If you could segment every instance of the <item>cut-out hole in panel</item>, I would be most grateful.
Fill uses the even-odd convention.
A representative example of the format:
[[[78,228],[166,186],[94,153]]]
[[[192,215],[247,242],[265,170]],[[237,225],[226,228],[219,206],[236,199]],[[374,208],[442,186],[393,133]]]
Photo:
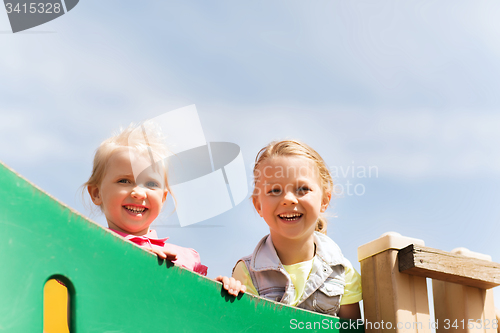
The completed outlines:
[[[58,279],[52,278],[46,282],[43,292],[44,292],[43,317],[44,321],[43,326],[43,333],[69,333],[69,314],[70,308],[68,288],[66,287],[66,283]]]

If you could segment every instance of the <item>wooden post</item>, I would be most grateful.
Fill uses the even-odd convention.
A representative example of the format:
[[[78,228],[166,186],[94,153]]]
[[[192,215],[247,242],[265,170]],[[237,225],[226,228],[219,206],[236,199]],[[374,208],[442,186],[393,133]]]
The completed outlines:
[[[358,259],[361,265],[365,327],[366,333],[395,333],[431,333],[426,279],[423,277],[399,273],[398,256],[398,250],[412,244],[425,245],[422,240],[402,236],[396,233],[386,233],[379,238],[358,248]]]
[[[496,314],[497,324],[500,324],[500,310],[496,308]],[[498,326],[497,327],[497,332],[500,333],[500,325]]]
[[[488,289],[449,282],[433,280],[433,292],[435,312],[435,317],[438,324],[436,330],[437,333],[446,333],[453,329],[454,332],[473,333],[497,333],[498,329],[493,325],[496,318],[492,289]],[[455,254],[459,254],[467,257],[491,261],[491,257],[477,253],[472,252],[466,249],[461,248],[450,251]]]

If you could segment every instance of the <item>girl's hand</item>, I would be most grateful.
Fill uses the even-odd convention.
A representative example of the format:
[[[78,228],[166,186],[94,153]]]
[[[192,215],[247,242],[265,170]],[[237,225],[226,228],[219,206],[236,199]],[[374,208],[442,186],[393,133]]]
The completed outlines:
[[[168,260],[173,261],[177,259],[177,255],[175,252],[165,249],[162,247],[156,246],[154,244],[152,248],[148,246],[141,246],[141,248],[143,248],[157,255],[159,258]]]
[[[246,290],[246,286],[241,284],[241,282],[231,277],[221,276],[219,276],[214,280],[220,282],[223,284],[223,288],[228,291],[228,293],[234,296],[238,296],[239,292],[244,293]]]

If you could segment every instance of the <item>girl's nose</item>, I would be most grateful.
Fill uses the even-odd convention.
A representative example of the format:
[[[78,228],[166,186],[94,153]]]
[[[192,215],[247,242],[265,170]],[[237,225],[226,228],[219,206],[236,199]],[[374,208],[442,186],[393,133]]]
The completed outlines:
[[[285,194],[283,201],[283,204],[294,204],[298,203],[297,197],[295,195],[292,191],[287,191]]]
[[[144,189],[142,187],[138,186],[137,186],[132,190],[131,195],[132,197],[138,199],[142,199],[146,197],[146,193]]]

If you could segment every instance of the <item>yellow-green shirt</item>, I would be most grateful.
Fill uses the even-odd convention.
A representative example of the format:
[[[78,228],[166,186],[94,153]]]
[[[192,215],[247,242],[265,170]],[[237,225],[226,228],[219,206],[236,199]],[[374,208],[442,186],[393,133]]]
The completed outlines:
[[[295,295],[290,305],[295,306],[297,305],[303,293],[307,279],[309,278],[310,273],[312,269],[313,263],[314,258],[311,260],[290,265],[283,265],[283,266],[289,275],[292,283],[295,287]]]
[[[301,297],[313,265],[314,258],[310,260],[291,265],[283,265],[283,266],[289,275],[295,288],[295,296],[291,304],[292,306],[296,306]],[[351,263],[345,258],[345,279],[346,283],[340,305],[351,304],[359,302],[362,298],[361,277],[359,273],[353,268]],[[255,286],[254,286],[247,268],[244,262],[240,260],[237,264],[233,272],[233,277],[238,280],[247,287],[247,292],[257,296],[259,296]]]

